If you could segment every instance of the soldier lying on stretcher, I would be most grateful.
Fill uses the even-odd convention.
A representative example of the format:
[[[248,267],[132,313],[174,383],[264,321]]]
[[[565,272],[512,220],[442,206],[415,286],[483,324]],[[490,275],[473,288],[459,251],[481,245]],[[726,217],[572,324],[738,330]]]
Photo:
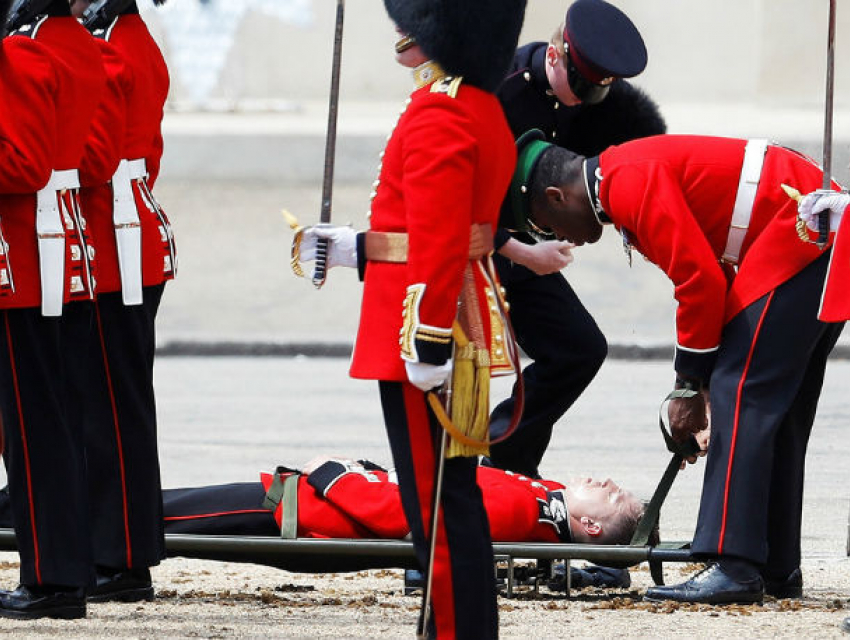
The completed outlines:
[[[524,476],[482,465],[477,471],[477,479],[488,515],[492,541],[563,542],[606,544],[628,544],[643,511],[643,502],[608,479],[602,482],[586,478],[571,479],[566,485],[549,480],[532,480]],[[307,462],[297,481],[297,537],[404,539],[409,534],[393,473],[368,462],[324,457]],[[280,468],[275,474],[261,474],[261,481],[169,490],[164,491],[164,509],[166,533],[279,536],[286,508],[282,481],[295,473],[292,469]]]
[[[260,481],[163,490],[165,532],[217,535],[280,536],[284,507],[282,486],[286,478],[297,474],[297,538],[371,538],[404,539],[408,531],[393,473],[370,462],[341,458],[320,457],[310,461],[299,471],[281,466],[274,474],[261,473]],[[521,475],[481,465],[477,470],[477,479],[488,515],[492,540],[496,542],[568,542],[598,544],[628,544],[644,509],[642,501],[609,479],[573,478],[566,485],[550,480],[533,480]],[[6,488],[0,490],[0,527],[12,527]],[[657,545],[657,533],[649,543]]]

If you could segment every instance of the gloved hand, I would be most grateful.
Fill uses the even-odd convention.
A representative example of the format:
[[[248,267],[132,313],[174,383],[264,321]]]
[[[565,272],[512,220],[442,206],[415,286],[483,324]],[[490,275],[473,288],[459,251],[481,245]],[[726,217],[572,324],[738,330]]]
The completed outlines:
[[[452,361],[450,360],[440,365],[436,365],[419,362],[405,362],[405,366],[409,382],[424,392],[428,391],[443,384],[450,377],[452,370]]]
[[[839,192],[823,191],[819,190],[805,195],[800,201],[798,205],[799,218],[805,222],[808,228],[814,231],[818,231],[818,214],[822,211],[830,210],[830,231],[836,231],[839,226],[842,216],[850,201],[850,194]]]
[[[317,225],[305,228],[301,239],[300,250],[300,260],[305,262],[316,259],[316,252],[319,239],[328,239],[327,267],[328,269],[338,266],[357,268],[357,248],[356,237],[357,233],[351,226]]]

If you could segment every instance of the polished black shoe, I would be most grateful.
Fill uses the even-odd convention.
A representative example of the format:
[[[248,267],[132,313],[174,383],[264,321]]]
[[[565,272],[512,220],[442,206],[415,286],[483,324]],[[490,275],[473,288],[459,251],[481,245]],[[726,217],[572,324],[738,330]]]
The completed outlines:
[[[763,576],[765,594],[778,599],[797,599],[802,598],[803,592],[803,579],[799,566],[786,577],[777,579],[767,576]]]
[[[644,600],[656,602],[668,600],[681,602],[711,604],[729,604],[734,603],[745,604],[762,602],[764,593],[764,586],[762,578],[757,575],[754,579],[743,581],[734,580],[725,573],[718,564],[712,564],[687,581],[678,585],[650,587],[647,591]]]
[[[127,569],[108,572],[98,569],[96,586],[89,593],[86,599],[90,602],[107,602],[114,601],[125,602],[150,601],[154,600],[154,592],[149,569]]]
[[[846,633],[850,633],[850,617],[848,617],[843,619],[839,626],[840,626],[841,630],[845,632]]]
[[[23,619],[49,618],[76,619],[86,617],[86,607],[85,592],[84,588],[70,589],[63,589],[59,587],[19,585],[14,591],[0,591],[0,617]]]

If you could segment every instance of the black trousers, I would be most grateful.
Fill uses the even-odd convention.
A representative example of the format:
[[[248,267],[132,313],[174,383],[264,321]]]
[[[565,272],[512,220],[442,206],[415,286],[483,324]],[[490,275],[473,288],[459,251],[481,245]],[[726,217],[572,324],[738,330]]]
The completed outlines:
[[[800,564],[800,534],[806,449],[822,386],[827,359],[844,325],[818,322],[817,313],[829,256],[828,252],[797,275],[742,311],[726,326],[711,383],[712,430],[699,515],[693,546],[694,552],[709,556],[729,555],[744,558],[763,566],[764,575],[783,579]]]
[[[99,295],[94,305],[92,340],[89,342],[80,392],[84,400],[81,426],[84,430],[95,564],[115,569],[151,567],[165,557],[162,499],[157,443],[157,425],[153,378],[155,342],[155,319],[165,285],[144,287],[142,305],[124,306],[120,292]]]
[[[45,584],[77,587],[89,585],[94,580],[88,507],[83,431],[69,418],[79,407],[79,398],[73,393],[69,380],[79,374],[79,351],[88,337],[92,307],[89,302],[76,302],[65,306],[62,317],[43,317],[39,308],[3,310],[0,331],[0,402],[5,440],[3,456],[8,476],[10,502],[21,562],[20,582],[27,585]]]
[[[477,458],[446,459],[441,495],[433,576],[433,621],[437,637],[452,637],[479,640],[498,637],[498,626],[492,545],[481,493],[476,482]],[[442,429],[426,402],[424,393],[407,382],[380,382],[381,399],[386,428],[397,474],[402,505],[410,528],[418,560],[424,571],[428,565],[431,524],[440,438]]]
[[[604,336],[567,281],[560,273],[541,276],[496,254],[495,263],[510,306],[510,317],[519,345],[533,362],[523,370],[525,389],[525,404],[521,421],[515,433],[505,441],[491,447],[491,460],[495,466],[535,478],[540,477],[538,468],[550,441],[554,425],[582,393],[595,376],[607,354],[607,343]],[[495,408],[491,416],[491,433],[494,437],[506,432],[515,404],[512,399],[506,399]]]
[[[169,489],[163,491],[164,515],[165,523],[168,533],[182,533],[204,535],[264,536],[280,536],[280,530],[274,518],[273,512],[263,506],[266,492],[261,482],[244,482],[191,488]]]

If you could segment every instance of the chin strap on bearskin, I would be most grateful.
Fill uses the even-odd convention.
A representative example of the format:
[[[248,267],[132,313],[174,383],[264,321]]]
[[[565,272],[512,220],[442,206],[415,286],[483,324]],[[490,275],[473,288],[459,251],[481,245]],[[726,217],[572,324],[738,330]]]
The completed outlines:
[[[450,76],[464,76],[464,82],[493,93],[503,79],[513,58],[524,17],[526,0],[384,0],[387,13],[399,28],[414,38],[428,57],[438,62]]]

